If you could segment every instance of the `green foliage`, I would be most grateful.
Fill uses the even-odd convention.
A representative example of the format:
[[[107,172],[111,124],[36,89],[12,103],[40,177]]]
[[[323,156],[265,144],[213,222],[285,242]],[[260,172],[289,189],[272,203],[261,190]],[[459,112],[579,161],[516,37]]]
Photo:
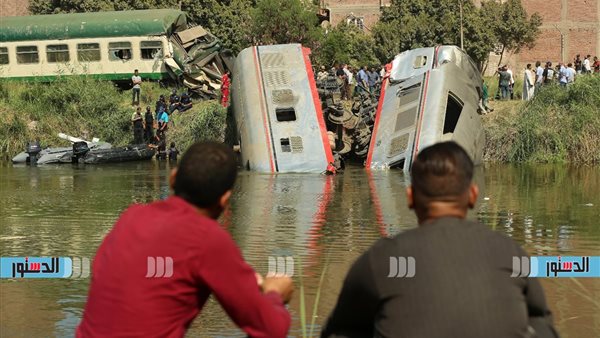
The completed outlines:
[[[258,0],[256,7],[252,11],[253,26],[252,33],[253,39],[252,43],[256,45],[284,44],[289,43],[300,43],[309,47],[315,47],[315,43],[320,37],[322,33],[322,29],[318,26],[317,10],[315,6],[308,2],[304,2],[299,0]]]
[[[531,101],[514,106],[512,111],[502,111],[498,109],[492,115],[484,117],[484,123],[486,130],[486,159],[505,162],[558,162],[589,163],[600,163],[600,153],[598,149],[600,133],[600,116],[597,108],[600,104],[600,76],[583,76],[578,78],[574,84],[567,89],[554,85],[544,87]]]
[[[169,131],[168,136],[169,142],[174,141],[180,150],[184,151],[192,144],[199,141],[211,141],[224,142],[226,123],[227,125],[227,110],[215,101],[208,101],[206,102],[201,102],[191,110],[185,112],[180,114],[176,112],[173,116],[173,126]]]
[[[460,1],[452,0],[392,0],[391,6],[383,10],[381,20],[373,29],[373,34],[377,47],[375,51],[378,58],[384,62],[391,60],[395,55],[405,50],[442,44],[460,45]],[[464,49],[480,66],[487,60],[489,54],[495,46],[501,44],[508,50],[518,52],[523,46],[532,46],[539,32],[541,21],[540,15],[534,14],[529,19],[521,4],[521,0],[510,0],[501,4],[494,1],[486,1],[481,8],[477,8],[472,1],[463,1],[463,15]]]
[[[520,0],[509,0],[502,3],[491,1],[487,1],[482,4],[482,12],[495,35],[498,44],[502,45],[502,53],[506,50],[518,53],[524,47],[532,48],[539,33],[539,28],[542,24],[542,20],[540,15],[536,13],[532,14],[529,18]],[[499,65],[502,62],[500,58]]]
[[[342,22],[321,37],[320,47],[315,50],[313,59],[316,64],[322,65],[330,67],[337,63],[345,63],[355,67],[380,65],[379,61],[375,56],[374,52],[375,48],[375,42],[372,36],[365,33],[353,25],[348,25]]]

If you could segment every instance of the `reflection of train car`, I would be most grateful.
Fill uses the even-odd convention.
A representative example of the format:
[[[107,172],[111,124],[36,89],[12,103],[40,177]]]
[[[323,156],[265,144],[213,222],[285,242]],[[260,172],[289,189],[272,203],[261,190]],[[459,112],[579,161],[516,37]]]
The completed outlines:
[[[170,9],[63,14],[16,17],[3,17],[0,21],[0,73],[3,78],[49,81],[60,75],[87,74],[100,78],[121,81],[130,81],[134,69],[138,69],[142,79],[158,79],[181,78],[187,86],[201,93],[213,92],[220,88],[220,77],[230,59],[223,52],[219,40],[200,26],[189,25],[184,12]]]
[[[366,167],[376,169],[397,167],[409,172],[414,157],[420,149],[441,141],[453,140],[465,148],[476,164],[481,163],[484,141],[484,136],[481,119],[477,112],[481,93],[482,81],[480,73],[468,55],[456,46],[440,46],[433,48],[423,48],[406,51],[395,58],[387,80],[383,87],[366,163]]]
[[[232,86],[232,101],[243,166],[250,170],[266,172],[322,172],[333,159],[319,98],[309,57],[310,50],[298,44],[263,46],[246,48],[237,56]]]

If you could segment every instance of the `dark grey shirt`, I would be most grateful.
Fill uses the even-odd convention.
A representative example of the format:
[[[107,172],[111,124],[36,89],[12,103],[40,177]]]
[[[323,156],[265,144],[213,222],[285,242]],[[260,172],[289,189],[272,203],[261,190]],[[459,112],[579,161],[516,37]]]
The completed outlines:
[[[512,278],[512,256],[527,256],[524,250],[514,241],[475,222],[449,217],[437,219],[433,222],[405,232],[394,237],[381,239],[356,261],[346,277],[338,302],[322,333],[322,337],[397,337],[401,338],[452,337],[463,338],[558,337],[553,327],[549,310],[539,281],[533,278]],[[390,277],[390,257],[415,257],[415,275],[411,278]]]

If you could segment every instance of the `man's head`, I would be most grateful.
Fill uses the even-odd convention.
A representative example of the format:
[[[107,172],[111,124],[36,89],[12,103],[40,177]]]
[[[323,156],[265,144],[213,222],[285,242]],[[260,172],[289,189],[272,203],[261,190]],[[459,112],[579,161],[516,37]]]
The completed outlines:
[[[146,112],[151,112],[151,107],[149,106],[146,107]]]
[[[526,69],[531,69],[532,65],[531,64],[527,64]]]
[[[454,142],[442,142],[429,147],[421,151],[414,162],[411,171],[412,184],[407,190],[407,195],[409,208],[414,209],[420,223],[440,217],[449,216],[465,218],[468,209],[474,207],[478,194],[478,188],[472,182],[474,167],[473,162],[463,148]]]
[[[134,71],[134,75],[136,75],[137,77],[138,73],[138,69],[135,69]]]
[[[136,111],[138,114],[141,113],[141,107],[138,106],[136,109]]]
[[[237,168],[235,154],[226,145],[212,142],[201,142],[193,145],[185,152],[178,166],[171,174],[170,182],[175,195],[180,197],[195,206],[214,219],[218,218],[228,203],[237,174]]]
[[[541,66],[541,62],[540,61],[536,61],[535,67],[536,66],[537,67]]]
[[[570,67],[568,68],[572,67],[573,64],[572,63],[568,63],[567,67]]]

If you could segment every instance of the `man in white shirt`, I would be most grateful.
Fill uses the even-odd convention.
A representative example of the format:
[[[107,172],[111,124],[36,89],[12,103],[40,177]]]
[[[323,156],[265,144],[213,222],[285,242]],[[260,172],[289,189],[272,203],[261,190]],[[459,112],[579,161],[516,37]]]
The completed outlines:
[[[539,61],[536,62],[535,89],[535,94],[537,94],[537,93],[541,87],[543,82],[543,76],[544,68],[541,67],[541,62]]]
[[[591,73],[590,59],[591,55],[587,55],[583,62],[583,69],[585,73]]]
[[[573,63],[569,63],[567,69],[567,82],[568,84],[572,84],[574,82],[576,75],[576,71],[573,67]]]
[[[513,73],[510,67],[511,66],[507,64],[505,67],[507,68],[506,72],[510,74],[509,88],[510,98],[512,101],[514,98],[514,82],[515,84]]]
[[[134,69],[134,74],[131,79],[132,79],[133,88],[132,91],[132,105],[138,105],[139,107],[140,99],[141,86],[142,80],[140,76],[139,77],[138,69]]]

